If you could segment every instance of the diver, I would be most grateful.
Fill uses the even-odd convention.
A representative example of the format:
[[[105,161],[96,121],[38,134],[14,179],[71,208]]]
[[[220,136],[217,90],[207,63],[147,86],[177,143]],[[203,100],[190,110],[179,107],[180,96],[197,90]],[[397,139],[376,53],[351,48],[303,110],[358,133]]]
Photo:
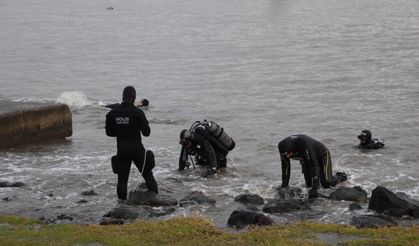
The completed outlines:
[[[338,172],[334,177],[332,174],[332,165],[330,153],[327,147],[320,142],[306,135],[292,135],[279,142],[278,149],[280,154],[282,171],[282,181],[281,188],[286,188],[289,184],[291,166],[290,165],[290,159],[299,160],[307,187],[311,187],[308,194],[310,198],[318,197],[319,182],[324,188],[328,188],[346,180],[346,174],[342,172]]]
[[[202,165],[207,167],[207,172],[202,176],[206,177],[216,173],[219,169],[227,167],[227,155],[235,146],[234,140],[230,137],[225,132],[218,124],[212,121],[208,122],[205,120],[201,122],[199,120],[193,124],[189,130],[185,129],[181,131],[179,143],[183,146],[182,147],[179,159],[179,171],[183,171],[185,167],[189,168],[190,164],[188,158],[191,158],[192,164]],[[194,163],[192,156],[196,157]]]
[[[363,149],[378,149],[384,147],[384,139],[372,139],[372,135],[371,131],[367,130],[363,130],[359,136],[358,134],[358,138],[360,141],[359,145],[353,147]]]
[[[148,99],[142,98],[144,99],[141,99],[139,103],[135,106],[142,109],[143,109],[143,110],[148,108],[149,104],[149,103]],[[115,108],[121,104],[119,103],[112,103],[114,104],[109,104],[105,105],[106,108],[110,108],[111,109]]]
[[[154,156],[151,151],[146,151],[141,141],[141,135],[148,137],[150,134],[150,129],[148,121],[143,111],[134,105],[136,94],[135,88],[131,86],[126,86],[123,91],[123,96],[122,103],[111,110],[106,116],[106,135],[112,137],[116,137],[117,143],[117,151],[116,160],[112,159],[114,163],[112,167],[117,166],[118,181],[117,188],[117,195],[120,200],[126,200],[127,196],[127,186],[132,161],[141,173],[146,183],[147,189],[157,194],[158,194],[158,188],[157,183],[153,175],[152,170],[155,165],[154,160]]]

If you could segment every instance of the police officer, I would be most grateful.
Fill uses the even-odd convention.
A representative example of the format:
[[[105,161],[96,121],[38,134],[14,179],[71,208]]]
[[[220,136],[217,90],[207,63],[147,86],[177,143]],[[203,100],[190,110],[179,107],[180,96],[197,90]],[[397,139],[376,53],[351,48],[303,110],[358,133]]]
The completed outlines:
[[[282,173],[282,181],[281,188],[288,187],[290,176],[290,159],[294,159],[299,160],[301,165],[307,187],[311,187],[309,194],[310,199],[318,196],[319,182],[324,188],[328,188],[331,186],[335,186],[338,182],[346,180],[346,175],[343,173],[339,173],[339,177],[334,177],[332,174],[332,164],[329,151],[326,146],[311,137],[304,135],[292,135],[279,142],[278,147],[281,159]]]
[[[180,140],[179,142],[182,146],[181,153],[179,159],[179,170],[182,171],[189,164],[188,159],[189,155],[194,155],[198,165],[207,165],[207,172],[203,176],[208,176],[216,173],[216,169],[225,168],[227,164],[227,160],[226,156],[229,151],[216,140],[206,131],[204,127],[200,126],[195,128],[191,131],[185,129],[181,131],[180,136]]]
[[[136,94],[135,88],[131,86],[128,86],[123,89],[122,103],[111,110],[106,116],[106,135],[112,137],[116,137],[117,143],[117,162],[118,175],[117,194],[119,199],[126,200],[127,196],[127,186],[132,160],[144,177],[148,190],[158,193],[157,183],[153,175],[152,170],[154,166],[154,156],[148,160],[144,161],[145,156],[146,156],[144,147],[141,141],[141,134],[146,137],[150,135],[150,129],[148,121],[143,111],[134,105]]]

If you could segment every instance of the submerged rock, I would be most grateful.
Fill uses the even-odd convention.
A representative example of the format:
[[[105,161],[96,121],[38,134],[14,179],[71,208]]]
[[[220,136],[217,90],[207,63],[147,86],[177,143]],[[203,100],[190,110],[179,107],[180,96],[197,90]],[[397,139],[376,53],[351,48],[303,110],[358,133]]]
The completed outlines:
[[[360,205],[357,203],[351,203],[349,206],[349,210],[351,211],[360,210],[362,209],[361,205]]]
[[[191,202],[199,204],[209,204],[213,205],[217,202],[215,200],[205,195],[204,194],[203,192],[199,191],[192,191],[184,198],[180,200],[181,205],[182,204]]]
[[[133,191],[130,192],[126,204],[131,205],[138,205],[159,206],[174,206],[178,204],[177,200],[175,198],[165,195],[158,195],[153,192],[148,190],[141,185],[138,188]]]
[[[81,194],[85,196],[89,196],[98,195],[94,190],[90,190],[88,191],[83,191]]]
[[[285,213],[297,211],[302,210],[311,210],[311,208],[303,202],[295,200],[281,200],[275,199],[277,200],[272,200],[270,201],[266,204],[265,205],[262,210],[265,212],[270,213]]]
[[[384,216],[366,215],[362,215],[360,216],[356,216],[351,219],[351,225],[355,226],[358,228],[374,228],[388,226],[395,226],[398,224],[392,220],[388,217]]]
[[[263,198],[256,194],[246,193],[245,194],[241,194],[233,199],[235,200],[233,201],[237,201],[242,203],[251,204],[264,204],[264,202]]]
[[[359,202],[367,202],[368,200],[367,196],[367,192],[364,190],[359,186],[356,186],[351,188],[345,187],[341,187],[337,189],[337,190],[330,194],[329,198],[336,200],[354,201]]]
[[[0,188],[13,187],[22,187],[26,185],[22,182],[12,182],[12,183],[5,181],[0,181]]]
[[[389,190],[384,187],[378,186],[373,191],[370,199],[368,208],[375,211],[389,215],[395,216],[399,216],[408,215],[419,219],[419,201],[414,200],[409,198],[406,194],[402,193],[396,194]]]
[[[264,214],[253,211],[245,210],[237,210],[233,211],[229,218],[227,222],[228,226],[235,227],[239,229],[244,227],[248,225],[257,225],[261,226],[270,225],[274,222],[273,221],[272,219],[264,215]]]

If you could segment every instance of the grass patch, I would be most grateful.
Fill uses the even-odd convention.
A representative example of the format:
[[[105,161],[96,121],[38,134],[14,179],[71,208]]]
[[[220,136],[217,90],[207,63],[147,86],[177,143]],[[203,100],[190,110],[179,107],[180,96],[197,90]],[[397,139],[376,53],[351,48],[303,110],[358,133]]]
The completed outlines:
[[[107,226],[95,225],[62,224],[54,225],[47,225],[35,220],[12,216],[0,216],[0,242],[4,245],[85,245],[89,244],[118,245],[288,245],[320,245],[325,243],[318,240],[315,236],[320,233],[333,233],[340,237],[351,236],[354,240],[340,242],[347,245],[419,245],[419,227],[392,227],[376,229],[357,229],[351,226],[328,224],[299,223],[295,224],[253,228],[239,232],[229,232],[216,228],[207,220],[201,217],[174,218],[166,221],[147,221],[139,220],[133,223],[124,225],[111,225]]]

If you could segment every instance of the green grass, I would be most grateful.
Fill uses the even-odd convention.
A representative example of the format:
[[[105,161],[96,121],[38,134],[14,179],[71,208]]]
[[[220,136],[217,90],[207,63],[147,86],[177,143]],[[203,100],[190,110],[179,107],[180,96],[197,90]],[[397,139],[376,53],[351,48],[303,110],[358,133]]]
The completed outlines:
[[[133,223],[122,225],[111,225],[107,226],[95,225],[83,225],[69,224],[47,225],[33,219],[11,216],[0,216],[0,245],[86,245],[90,244],[117,245],[288,245],[319,245],[323,244],[315,237],[320,233],[331,233],[340,237],[350,237],[354,240],[344,242],[348,245],[419,245],[419,227],[392,227],[376,229],[357,229],[351,226],[328,224],[299,223],[287,225],[263,227],[256,227],[243,231],[224,230],[216,228],[206,219],[199,217],[175,218],[164,221],[147,221],[139,220]]]

